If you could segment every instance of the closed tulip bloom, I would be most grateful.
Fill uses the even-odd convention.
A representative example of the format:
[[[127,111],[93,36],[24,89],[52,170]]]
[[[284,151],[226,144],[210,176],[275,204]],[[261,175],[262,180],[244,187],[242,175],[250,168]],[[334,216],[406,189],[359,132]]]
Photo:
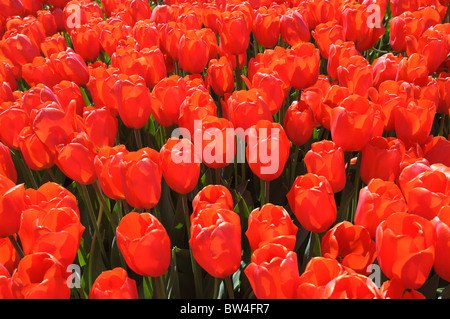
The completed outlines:
[[[405,106],[396,108],[395,111],[395,130],[397,137],[403,141],[408,146],[414,143],[422,144],[426,142],[431,132],[432,127],[436,111],[436,106],[432,101],[423,99],[418,100],[416,99],[410,99]]]
[[[114,103],[113,96],[109,93],[112,87],[120,76],[119,77],[120,69],[112,67],[107,67],[107,65],[102,62],[98,61],[91,64],[89,64],[88,68],[90,75],[89,81],[86,86],[90,93],[94,104],[96,108],[107,106],[117,114],[117,111],[114,107]]]
[[[16,299],[70,299],[70,289],[67,280],[68,274],[65,267],[53,256],[44,252],[39,252],[25,256],[20,262],[16,270],[12,275],[12,291]]]
[[[399,64],[402,59],[402,56],[396,56],[392,53],[387,53],[374,60],[372,64],[373,76],[373,87],[378,88],[384,81],[395,81],[398,71]]]
[[[321,244],[321,253],[323,257],[336,259],[344,266],[349,268],[358,273],[364,275],[369,275],[370,273],[367,268],[373,263],[376,257],[376,250],[375,241],[371,239],[370,233],[362,226],[353,224],[347,221],[344,221],[337,224],[326,233],[322,239]]]
[[[55,54],[66,51],[68,48],[67,44],[64,37],[58,33],[51,36],[47,37],[41,42],[40,47],[41,52],[43,53],[46,58],[51,58],[52,55]]]
[[[439,88],[439,103],[437,108],[437,112],[444,114],[448,113],[450,110],[450,73],[442,72],[438,76],[437,80]]]
[[[239,215],[233,211],[222,207],[209,207],[201,210],[191,216],[191,224],[189,245],[191,246],[193,256],[200,266],[213,277],[220,278],[224,278],[231,275],[237,271],[241,262],[241,227]]]
[[[180,111],[180,107],[187,95],[187,88],[186,79],[174,74],[159,81],[154,87],[151,94],[151,102],[152,114],[157,122],[161,125],[168,127],[174,124],[177,124]]]
[[[308,26],[304,18],[301,13],[297,10],[291,9],[293,10],[288,10],[281,16],[280,21],[280,30],[282,39],[291,46],[304,42],[309,42],[311,36],[310,35]]]
[[[382,23],[372,26],[370,25],[371,17],[371,11],[369,8],[369,4],[349,4],[343,6],[342,12],[343,26],[345,32],[346,40],[355,42],[358,51],[363,52],[373,47],[384,34],[386,30]]]
[[[363,275],[351,273],[352,274],[344,274],[337,277],[331,280],[325,287],[323,295],[324,299],[382,299],[379,289],[371,279]]]
[[[399,63],[399,66],[396,78],[396,81],[403,81],[412,83],[416,85],[423,86],[427,83],[428,79],[429,71],[426,58],[422,54],[418,53],[412,53],[411,56],[403,58]]]
[[[246,152],[246,158],[252,172],[265,181],[270,181],[279,177],[283,171],[288,158],[289,158],[290,148],[291,144],[281,124],[270,121],[261,120],[251,127],[249,131]]]
[[[131,212],[122,218],[119,225],[116,230],[118,246],[127,264],[133,271],[142,276],[158,277],[164,274],[167,270],[169,266],[171,258],[171,252],[170,241],[167,232],[159,220],[150,213],[143,213]]]
[[[100,186],[104,194],[108,197],[115,200],[120,199],[125,199],[125,197],[120,175],[120,170],[119,166],[121,159],[129,152],[124,145],[120,144],[112,147],[108,146],[102,147],[98,152],[94,160],[94,165]]]
[[[236,10],[231,12],[227,11],[223,12],[221,16],[220,31],[219,30],[220,40],[223,44],[224,49],[231,54],[235,55],[239,55],[246,51],[248,47],[250,39],[251,27],[247,22],[245,14],[241,11]]]
[[[24,184],[19,184],[9,188],[1,189],[2,195],[0,202],[0,238],[7,237],[13,235],[19,231],[21,220],[22,212],[26,205],[26,199],[25,188]]]
[[[288,69],[288,80],[284,82],[291,84],[290,86],[298,90],[304,89],[313,85],[318,79],[320,67],[320,54],[318,49],[311,43],[306,42],[297,44],[291,48],[287,57],[286,58],[286,66]],[[302,76],[298,76],[298,74],[302,74]]]
[[[298,227],[293,222],[287,211],[281,206],[274,205],[269,203],[260,208],[256,208],[250,213],[248,221],[248,228],[245,234],[249,240],[250,248],[254,251],[258,248],[263,246],[268,243],[277,243],[284,246],[290,250],[294,249]]]
[[[95,61],[100,53],[101,49],[100,43],[98,39],[100,35],[100,29],[95,26],[94,22],[89,22],[91,23],[81,25],[73,29],[70,34],[75,52],[79,54],[85,61]]]
[[[434,269],[439,276],[440,277],[447,281],[450,279],[450,248],[448,239],[450,235],[450,206],[442,207],[438,214],[432,221],[435,230],[436,236],[436,243],[435,258],[433,266]]]
[[[200,159],[194,148],[194,144],[192,144],[190,140],[183,138],[184,139],[174,138],[169,138],[160,150],[161,166],[164,179],[166,181],[170,188],[181,194],[186,194],[193,190],[197,184],[200,174]]]
[[[80,55],[76,53],[70,48],[69,48],[64,51],[57,53],[51,55],[50,58],[58,74],[64,79],[71,81],[75,83],[79,86],[83,86],[87,84],[89,80],[89,72],[87,66],[85,62]]]
[[[375,120],[375,116],[372,102],[358,95],[350,95],[341,102],[339,106],[331,110],[331,133],[333,141],[345,151],[359,151],[366,145],[372,136],[373,126]]]
[[[90,106],[85,108],[83,113],[84,127],[87,135],[96,148],[96,149],[100,149],[105,146],[114,146],[116,137],[118,130],[118,119],[111,113],[110,109],[106,107],[96,108]]]
[[[40,50],[27,35],[21,34],[14,30],[11,30],[8,34],[3,36],[3,40],[0,42],[0,48],[4,56],[11,61],[14,65],[19,66],[32,62],[35,57],[40,55]]]
[[[26,164],[32,169],[36,171],[46,169],[52,167],[55,163],[56,154],[56,150],[50,150],[38,137],[34,131],[31,127],[27,126],[20,133],[18,137],[19,145],[20,150]]]
[[[296,284],[295,299],[324,299],[324,290],[327,284],[335,278],[343,274],[347,274],[348,270],[341,265],[335,258],[328,258],[320,256],[311,258],[308,262],[303,273],[297,278]]]
[[[133,207],[139,209],[143,208],[148,209],[153,208],[159,201],[161,194],[161,186],[162,172],[159,152],[150,148],[144,148],[134,152],[130,152],[123,157],[119,165],[121,179],[126,201]]]
[[[266,102],[261,95],[260,91],[257,89],[234,91],[231,95],[225,96],[225,100],[222,104],[223,108],[222,109],[226,118],[232,122],[234,127],[243,129],[245,131],[260,120],[267,120],[272,121],[272,115]]]
[[[355,56],[361,55],[361,53],[357,50],[353,41],[346,41],[338,40],[330,45],[328,62],[327,63],[327,71],[330,77],[334,79],[338,78],[337,70],[340,65],[340,61],[345,58],[349,58]]]
[[[49,87],[56,85],[62,81],[61,77],[56,71],[49,58],[47,58],[40,56],[38,56],[33,59],[33,61],[22,66],[22,76],[25,81],[31,86],[35,86],[41,83]]]
[[[132,75],[123,79],[117,80],[111,89],[111,93],[114,97],[115,103],[115,107],[117,108],[119,115],[125,126],[135,129],[139,129],[145,126],[151,114],[150,97],[150,92],[143,78],[137,75]]]
[[[52,87],[52,90],[55,94],[60,104],[65,111],[69,108],[69,105],[74,99],[76,104],[75,111],[77,115],[82,115],[84,108],[87,106],[80,88],[76,83],[64,80],[63,80],[58,83]]]
[[[104,271],[97,277],[92,286],[89,295],[89,299],[138,299],[138,293],[136,283],[134,279],[129,278],[127,272],[122,267],[117,267],[111,270]]]
[[[284,127],[287,135],[289,139],[293,144],[301,146],[307,142],[312,136],[315,125],[315,121],[313,112],[306,102],[299,100],[292,103],[287,110],[284,119]]]
[[[361,167],[360,172],[362,181],[366,184],[368,184],[372,178],[377,178],[388,181],[396,181],[400,172],[400,164],[405,147],[402,141],[396,138],[386,138],[381,136],[377,136],[369,140],[369,141],[363,148],[361,154]]]
[[[136,22],[136,23],[133,27],[133,35],[136,40],[141,48],[150,48],[154,46],[158,46],[159,48],[160,42],[160,37],[158,29],[156,23],[150,21],[150,19],[141,20]]]
[[[268,105],[269,109],[273,115],[279,112],[282,106],[286,99],[288,88],[286,84],[276,72],[269,70],[260,70],[253,75],[251,84],[247,84],[248,87],[258,89],[261,93],[264,99]]]
[[[252,31],[255,36],[258,43],[263,47],[267,48],[271,48],[275,46],[278,42],[280,34],[280,18],[276,10],[272,8],[260,7],[255,12],[253,22]]]
[[[20,238],[25,255],[38,252],[47,252],[56,258],[62,265],[66,267],[74,262],[85,227],[81,223],[79,213],[67,207],[49,209],[36,207],[25,209],[22,214],[22,223],[18,234]]]
[[[179,64],[180,68],[191,74],[201,73],[205,68],[209,60],[209,48],[208,43],[204,40],[202,35],[202,31],[194,30],[187,30],[181,37],[179,43],[178,51]]]
[[[442,207],[450,204],[450,181],[446,174],[437,170],[426,170],[428,171],[421,172],[403,185],[402,189],[407,203],[408,211],[409,212],[430,220],[437,216]]]
[[[372,239],[375,239],[376,235],[376,230],[379,224],[389,216],[396,212],[406,212],[407,210],[406,202],[400,188],[394,182],[386,181],[374,178],[370,181],[368,185],[360,190],[359,194],[358,203],[354,218],[354,224],[363,226],[370,234]]]
[[[208,77],[208,81],[211,87],[216,95],[221,96],[227,93],[231,93],[234,89],[235,85],[234,81],[233,68],[233,64],[226,56],[222,56],[218,59],[211,59],[208,66],[207,71]]]
[[[58,146],[57,149],[58,153],[54,163],[59,167],[64,174],[75,181],[82,184],[87,185],[94,183],[97,179],[97,177],[94,166],[94,159],[97,154],[96,148],[85,133],[74,133],[70,138],[67,144]]]
[[[338,24],[336,20],[330,21],[317,25],[315,29],[311,33],[317,44],[321,55],[324,59],[328,59],[331,45],[337,41],[345,41],[345,34],[344,30],[342,26]]]
[[[297,261],[297,254],[282,245],[273,243],[268,243],[255,250],[251,257],[251,263],[245,268],[244,272],[248,279],[257,299],[286,299],[293,298],[295,286],[295,281],[299,275],[299,271]]]
[[[377,253],[377,259],[383,273],[390,279],[399,280],[404,287],[408,289],[418,289],[424,284],[428,277],[433,266],[435,256],[436,236],[433,225],[430,221],[412,213],[400,212],[396,212],[380,223],[377,229],[376,239]]]
[[[350,92],[367,98],[369,89],[373,86],[373,72],[372,65],[362,56],[357,55],[346,59],[343,59],[340,61],[340,65],[337,70],[339,85],[349,88]]]
[[[294,214],[300,223],[306,230],[317,233],[320,233],[328,229],[336,219],[337,209],[333,191],[331,185],[325,177],[316,175],[308,172],[307,174],[297,177],[292,187],[286,196],[290,206]]]
[[[342,149],[336,145],[333,141],[325,140],[324,140],[311,144],[311,149],[305,154],[304,160],[308,173],[310,173],[325,177],[329,181],[334,193],[340,192],[345,187],[346,181],[346,174],[344,153]]]
[[[194,133],[193,140],[194,145],[201,145],[201,149],[197,149],[196,151],[201,153],[201,160],[207,167],[216,168],[222,168],[227,166],[234,161],[236,150],[236,143],[234,131],[234,128],[231,122],[224,118],[220,118],[216,116],[210,115],[203,118],[201,122],[201,127],[196,128]]]
[[[193,210],[193,214],[196,214],[200,211],[211,206],[219,205],[229,210],[233,210],[234,208],[233,199],[229,189],[222,185],[207,185],[198,192],[195,196],[192,202]]]

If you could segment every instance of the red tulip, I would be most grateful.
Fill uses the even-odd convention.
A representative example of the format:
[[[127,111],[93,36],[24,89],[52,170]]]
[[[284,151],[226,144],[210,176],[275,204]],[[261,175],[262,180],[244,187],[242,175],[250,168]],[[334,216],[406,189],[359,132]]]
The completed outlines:
[[[275,205],[269,203],[259,208],[254,209],[250,214],[248,220],[248,228],[245,234],[248,238],[251,250],[253,251],[269,243],[275,243],[283,245],[290,250],[294,250],[296,239],[297,229],[288,213],[283,207]]]
[[[11,151],[7,146],[0,142],[0,175],[4,175],[14,183],[17,183],[17,171],[15,167],[11,153]]]
[[[309,29],[307,23],[301,13],[297,10],[289,9],[281,16],[280,21],[280,30],[282,39],[291,46],[304,42],[309,42],[311,35],[310,37]]]
[[[436,243],[435,258],[434,262],[433,267],[436,273],[442,278],[447,281],[450,279],[450,257],[450,250],[449,243],[448,239],[450,235],[450,206],[443,206],[436,217],[432,221],[435,230],[436,236]]]
[[[258,44],[265,48],[271,48],[275,46],[278,42],[280,34],[280,17],[277,12],[274,8],[259,7],[257,10],[255,10],[253,21],[252,31],[256,38]]]
[[[323,237],[321,241],[321,253],[323,257],[337,259],[344,267],[348,267],[357,273],[364,275],[369,275],[368,267],[375,261],[376,255],[376,249],[375,242],[371,238],[369,231],[362,226],[353,224],[347,221],[343,221],[332,227]]]
[[[188,30],[180,37],[178,49],[178,54],[179,64],[180,68],[191,74],[202,73],[206,66],[209,60],[209,48],[208,44],[203,37],[203,31],[195,30]]]
[[[127,272],[123,268],[117,267],[111,270],[103,271],[96,279],[91,287],[89,295],[89,299],[138,299],[138,293],[136,284],[135,280],[129,278]]]
[[[162,171],[160,161],[160,153],[150,148],[144,148],[137,151],[127,153],[120,161],[119,166],[122,185],[127,203],[136,209],[144,208],[149,209],[154,207],[159,201],[161,194],[161,187]]]
[[[97,177],[94,166],[94,159],[97,154],[96,148],[85,133],[75,133],[69,137],[69,141],[67,144],[58,146],[57,149],[58,154],[55,160],[55,163],[66,176],[79,183],[86,185],[94,183],[97,179]]]
[[[348,273],[348,270],[341,265],[336,259],[321,257],[313,257],[308,262],[303,273],[298,278],[296,283],[297,285],[295,295],[295,299],[320,299],[324,298],[324,290],[327,284],[335,278],[341,275]]]
[[[145,81],[140,75],[132,75],[121,79],[117,80],[111,89],[111,93],[114,97],[115,103],[115,107],[118,111],[119,115],[125,126],[135,129],[139,129],[145,126],[151,114],[150,97],[150,92],[145,83]]]
[[[96,21],[92,21],[87,24],[80,25],[73,29],[70,34],[75,52],[79,54],[85,61],[95,61],[100,53],[101,49],[100,43],[98,39],[100,35],[100,30],[97,26]]]
[[[171,258],[171,253],[170,240],[165,229],[159,220],[150,213],[143,213],[131,212],[122,218],[116,232],[117,236],[117,242],[120,250],[128,266],[136,273],[143,276],[157,277],[163,275],[167,270],[169,266]]]
[[[315,125],[315,121],[313,112],[311,108],[303,100],[299,100],[292,103],[287,110],[284,119],[284,126],[287,135],[289,139],[293,144],[298,145],[302,145],[306,143],[312,136]]]
[[[346,181],[346,174],[344,154],[342,148],[338,147],[333,141],[323,140],[312,144],[311,145],[311,149],[305,154],[304,160],[308,173],[310,173],[325,177],[329,181],[334,193],[340,192],[345,187]]]
[[[7,237],[13,235],[19,231],[21,220],[22,212],[26,205],[26,200],[25,189],[24,184],[15,185],[10,188],[1,189],[2,195],[0,202],[0,238]]]
[[[295,281],[299,274],[297,259],[297,254],[282,245],[273,243],[268,243],[254,251],[251,257],[251,263],[245,268],[244,272],[248,279],[257,299],[282,299],[293,298],[295,286]]]
[[[246,151],[246,158],[251,170],[255,174],[261,179],[268,181],[274,180],[280,176],[283,171],[290,152],[290,142],[281,124],[270,121],[261,120],[259,121],[249,129],[248,139]]]
[[[201,145],[201,149],[197,149],[197,152],[201,152],[201,160],[207,167],[216,168],[222,168],[227,166],[234,161],[234,159],[236,152],[236,146],[234,128],[231,122],[224,118],[220,118],[216,116],[211,115],[204,117],[201,121],[201,127],[196,128],[194,133],[193,140],[194,145]]]
[[[4,276],[8,275],[9,278],[11,273],[12,274],[14,270],[17,266],[20,260],[20,258],[17,252],[13,246],[9,238],[1,238],[0,241],[0,276]],[[17,241],[17,237],[15,234],[14,237]],[[7,271],[3,273],[4,269]],[[2,285],[0,282],[0,288]],[[2,294],[0,291],[0,297]],[[1,292],[1,287],[0,290]]]
[[[341,102],[339,106],[332,109],[331,112],[331,133],[333,141],[345,151],[359,151],[366,145],[372,136],[375,119],[374,104],[366,99],[358,95],[350,95]]]
[[[245,13],[237,10],[232,12],[226,11],[222,13],[221,18],[220,29],[219,33],[220,37],[220,41],[223,45],[224,49],[231,54],[235,55],[239,55],[246,51],[248,47],[249,43],[251,30],[252,28],[247,21]]]
[[[27,126],[21,131],[18,137],[19,145],[20,150],[25,162],[31,169],[36,170],[41,170],[46,169],[51,167],[55,164],[56,150],[51,150],[38,138],[36,134],[31,127]]]
[[[64,79],[71,81],[75,83],[79,86],[85,86],[89,81],[89,72],[86,64],[79,54],[75,53],[72,49],[69,48],[64,51],[58,52],[60,53],[55,53],[50,56],[50,59],[54,66],[58,74]]]
[[[340,60],[340,65],[337,70],[339,85],[349,88],[350,92],[367,98],[369,89],[373,86],[373,71],[372,66],[363,56],[357,55],[349,58]]]
[[[208,77],[208,81],[216,95],[221,96],[226,93],[230,93],[234,90],[235,84],[234,85],[233,64],[226,56],[222,56],[218,59],[211,59],[208,66],[207,71]]]
[[[193,210],[193,215],[197,215],[197,213],[206,208],[213,206],[220,206],[225,209],[232,210],[234,209],[233,200],[232,196],[230,192],[225,186],[221,185],[207,185],[197,193],[192,202]]]
[[[317,233],[320,233],[327,230],[333,223],[336,219],[337,210],[333,191],[331,185],[325,177],[309,173],[297,177],[291,189],[286,196],[290,206],[294,214],[300,223],[306,230]]]
[[[160,151],[162,173],[165,181],[166,181],[170,188],[181,194],[186,194],[192,191],[197,184],[200,174],[200,159],[194,148],[194,145],[187,139],[169,138]]]
[[[344,41],[338,40],[330,45],[328,62],[327,63],[327,71],[330,77],[334,79],[338,78],[337,70],[340,65],[340,61],[345,58],[349,58],[355,56],[361,55],[361,53],[357,50],[353,41]]]
[[[236,272],[239,267],[241,260],[241,227],[239,215],[232,211],[223,207],[206,207],[191,215],[191,224],[189,245],[191,246],[193,256],[200,266],[213,277],[224,278]]]
[[[373,86],[378,89],[382,83],[388,81],[395,81],[398,72],[399,64],[402,59],[401,56],[396,57],[393,53],[389,52],[389,53],[383,55],[374,60],[372,64],[373,76]]]
[[[426,281],[433,266],[435,256],[436,236],[433,226],[431,222],[415,214],[403,212],[395,212],[385,220],[381,222],[377,229],[376,239],[377,253],[377,259],[383,273],[390,279],[399,280],[405,288],[414,289],[420,288]]]
[[[449,73],[441,72],[438,77],[437,80],[439,87],[439,103],[436,111],[442,114],[446,114],[449,113],[450,109],[450,75]]]
[[[429,165],[436,164],[443,164],[450,167],[450,141],[442,136],[435,136],[428,142],[423,146],[423,155],[426,160],[431,164]]]
[[[12,291],[16,299],[70,299],[70,289],[67,280],[68,275],[65,268],[56,258],[49,254],[44,252],[40,252],[25,256],[20,262],[12,277]]]
[[[369,141],[363,148],[361,154],[361,167],[360,172],[362,181],[366,184],[368,184],[372,178],[377,178],[388,181],[396,181],[400,172],[400,164],[405,147],[402,141],[396,138],[386,138],[378,136],[369,140]]]
[[[368,185],[360,190],[359,194],[358,203],[354,218],[355,225],[360,225],[369,231],[372,239],[375,239],[376,234],[376,230],[379,224],[389,216],[396,212],[406,212],[407,210],[406,202],[400,189],[394,182],[386,181],[374,178],[370,181]]]
[[[424,295],[416,290],[412,289],[413,290],[408,290],[403,287],[399,280],[386,280],[379,289],[384,299],[426,299]]]
[[[40,51],[38,46],[26,35],[18,33],[16,30],[12,30],[4,35],[3,39],[0,43],[0,48],[2,55],[8,59],[16,66],[23,66],[24,64],[31,63],[35,57],[40,55]]]

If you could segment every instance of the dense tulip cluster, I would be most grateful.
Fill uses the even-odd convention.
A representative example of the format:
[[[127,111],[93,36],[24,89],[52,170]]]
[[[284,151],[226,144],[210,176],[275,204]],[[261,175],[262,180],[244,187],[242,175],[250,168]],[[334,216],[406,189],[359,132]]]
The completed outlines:
[[[361,299],[433,299],[450,297],[450,2],[442,0],[322,0],[189,0],[0,0],[0,299],[133,299],[158,298]]]

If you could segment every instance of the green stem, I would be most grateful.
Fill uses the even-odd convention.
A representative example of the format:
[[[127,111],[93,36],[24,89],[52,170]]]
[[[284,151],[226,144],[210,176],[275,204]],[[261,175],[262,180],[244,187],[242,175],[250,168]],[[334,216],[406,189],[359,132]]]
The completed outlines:
[[[89,216],[91,220],[91,222],[94,228],[94,232],[93,239],[93,241],[95,236],[100,247],[101,253],[105,261],[106,259],[107,261],[106,253],[103,244],[103,242],[99,228],[100,223],[102,215],[100,210],[99,216],[97,220],[96,221],[95,215],[88,191],[86,185],[82,184],[78,184],[80,185],[82,190],[85,203],[87,205]]]
[[[93,185],[94,188],[96,193],[100,200],[103,208],[103,210],[107,216],[110,222],[112,228],[114,233],[116,230],[116,224],[104,198],[103,193],[99,184],[99,183],[98,179]]]
[[[142,149],[143,147],[142,141],[141,138],[140,131],[138,129],[134,129],[134,133],[138,149]]]
[[[296,167],[298,159],[298,155],[300,148],[300,146],[298,145],[295,146],[295,150],[294,152],[292,166],[291,170],[290,185],[292,186],[295,180],[296,174]]]
[[[198,298],[202,298],[201,281],[200,270],[198,265],[193,255],[191,247],[189,245],[190,256],[191,260],[191,264],[193,272],[194,278],[196,297]],[[182,203],[187,232],[188,238],[189,241],[190,239],[190,229],[191,227],[190,222],[190,218],[187,199],[187,194],[182,194]]]
[[[225,278],[225,285],[227,289],[229,299],[234,299],[234,293],[233,286],[231,280],[231,275]]]
[[[13,235],[8,236],[8,237],[10,241],[20,258],[21,259],[25,257],[25,255],[23,251],[19,245],[14,235]]]
[[[214,292],[213,299],[218,299],[220,285],[221,279],[217,277],[214,277]]]
[[[269,203],[270,201],[270,182],[269,180],[265,180],[264,183],[265,199],[265,203]]]
[[[360,181],[360,177],[361,159],[361,153],[358,153],[356,166],[355,171],[354,189],[353,202],[354,203],[353,205],[352,216],[348,216],[348,218],[351,217],[350,219],[347,219],[352,222],[353,220],[354,214],[356,210],[356,208],[358,197]]]
[[[163,279],[163,275],[155,278],[154,279],[154,280],[156,288],[156,292],[159,299],[167,299],[167,295],[165,290],[164,288]]]
[[[444,136],[444,132],[446,116],[447,116],[446,114],[442,114],[441,117],[439,129],[439,136]]]
[[[215,168],[215,177],[216,185],[220,185],[221,183],[221,177],[220,168]]]

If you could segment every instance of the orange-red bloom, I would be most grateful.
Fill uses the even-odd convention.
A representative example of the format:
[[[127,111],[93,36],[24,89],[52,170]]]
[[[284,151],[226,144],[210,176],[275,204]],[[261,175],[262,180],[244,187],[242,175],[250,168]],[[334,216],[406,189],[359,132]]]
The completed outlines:
[[[161,185],[162,173],[160,155],[156,150],[149,148],[144,148],[137,151],[127,153],[120,161],[119,166],[121,179],[126,201],[133,207],[138,209],[143,208],[149,209],[154,207],[159,201],[161,194]]]
[[[339,261],[342,265],[351,269],[357,273],[364,275],[369,275],[371,271],[369,267],[374,261],[376,257],[376,247],[375,242],[371,237],[369,231],[362,226],[353,224],[347,221],[344,221],[337,224],[326,233],[322,239],[321,244],[321,253],[324,258],[333,258]]]
[[[450,278],[450,249],[449,245],[450,231],[450,206],[443,206],[436,217],[432,221],[435,230],[436,236],[436,241],[435,260],[433,266],[436,273],[443,279],[448,281]]]
[[[138,293],[136,283],[134,279],[129,278],[127,273],[124,268],[117,267],[111,270],[104,271],[97,277],[92,286],[89,295],[89,299],[138,299]]]
[[[337,210],[333,190],[329,182],[325,177],[316,175],[308,172],[307,174],[297,177],[291,189],[286,196],[293,212],[300,223],[304,228],[312,232],[320,233],[328,229],[336,219]]]
[[[208,66],[207,71],[208,77],[208,81],[216,95],[221,96],[227,93],[231,93],[235,87],[233,71],[233,64],[226,56],[222,56],[218,59],[211,59]]]
[[[215,207],[207,207],[197,211],[197,213],[190,216],[191,224],[189,245],[191,246],[193,256],[200,266],[213,277],[224,278],[236,272],[241,262],[241,227],[239,215],[232,210],[217,206]]]
[[[162,224],[156,217],[149,213],[143,213],[131,212],[122,218],[116,230],[118,246],[128,266],[136,273],[143,276],[157,277],[163,275],[167,270],[169,266],[171,258],[171,253],[170,240],[166,231]]]
[[[248,279],[257,299],[280,299],[293,298],[295,286],[295,280],[299,277],[299,272],[296,253],[282,245],[274,243],[268,243],[254,251],[251,257],[251,263],[245,268],[244,272]]]
[[[282,39],[291,46],[293,46],[299,43],[306,42],[310,41],[310,37],[309,29],[307,23],[302,15],[299,11],[294,9],[290,9],[283,14],[280,19],[280,31]]]
[[[217,205],[230,210],[234,208],[232,196],[230,192],[225,186],[221,185],[207,185],[197,193],[192,202],[193,210],[193,214],[196,214],[203,209],[208,207]]]
[[[246,158],[251,170],[255,174],[261,179],[268,181],[274,180],[280,176],[284,169],[286,163],[289,157],[291,144],[281,124],[270,121],[262,120],[250,127],[247,139]]]
[[[383,273],[390,279],[399,280],[405,288],[414,289],[418,289],[425,283],[433,266],[435,256],[436,236],[432,222],[414,214],[403,212],[396,212],[389,216],[378,226],[376,235],[377,259]]]
[[[255,11],[253,19],[252,31],[255,36],[257,41],[260,46],[267,48],[271,48],[275,46],[278,42],[280,34],[280,17],[276,9],[272,8],[260,7]]]
[[[275,243],[283,245],[290,250],[294,250],[296,240],[296,236],[298,228],[293,222],[288,212],[281,206],[274,205],[269,203],[259,208],[254,209],[250,214],[248,220],[248,228],[245,234],[249,240],[250,248],[254,251],[268,243]]]
[[[207,42],[204,38],[203,31],[197,30],[187,30],[180,38],[178,48],[178,54],[179,64],[180,68],[184,70],[189,73],[193,74],[202,73],[206,66],[209,60],[209,46]]]
[[[79,86],[85,86],[89,81],[89,72],[86,63],[79,54],[76,53],[70,48],[65,49],[67,50],[52,54],[50,57],[50,59],[56,70],[59,75],[64,79],[71,81],[75,83]]]
[[[298,145],[302,145],[306,143],[311,137],[315,126],[315,121],[313,112],[306,102],[299,100],[292,103],[287,110],[284,119],[284,128],[289,139],[293,144]]]
[[[106,146],[114,146],[118,130],[118,120],[111,112],[109,108],[105,107],[95,108],[90,106],[85,108],[83,112],[84,128],[89,139],[94,145],[96,149],[100,149]]]
[[[376,230],[379,224],[389,216],[396,212],[406,212],[407,210],[406,202],[400,189],[394,182],[385,181],[375,178],[370,181],[368,185],[360,190],[359,194],[358,203],[354,218],[355,225],[361,225],[369,231],[372,239],[375,239],[376,234]]]
[[[334,193],[340,192],[345,187],[346,181],[346,173],[344,151],[333,142],[328,140],[323,140],[312,144],[311,145],[311,149],[305,154],[304,161],[308,172],[325,177],[329,181]]]
[[[13,235],[19,231],[21,220],[22,212],[26,205],[26,199],[24,183],[10,187],[2,187],[1,192],[2,196],[0,200],[0,238],[7,237]]]
[[[162,173],[165,181],[166,181],[170,188],[181,194],[186,194],[193,190],[197,184],[200,174],[200,159],[194,148],[194,146],[189,139],[181,139],[173,137],[168,139],[166,143],[161,147],[160,153]]]
[[[350,273],[341,275],[333,279],[326,285],[324,289],[323,296],[326,299],[382,299],[379,289],[371,279],[363,275],[359,274]]]
[[[70,299],[70,289],[67,280],[68,274],[65,268],[56,258],[49,254],[44,252],[38,252],[24,257],[20,262],[12,277],[12,291],[16,299]]]
[[[220,41],[223,45],[224,50],[234,55],[239,55],[246,51],[248,47],[250,39],[250,35],[252,28],[251,23],[250,25],[244,12],[238,10],[233,11],[226,11],[222,13],[221,18],[219,36],[220,34]]]

